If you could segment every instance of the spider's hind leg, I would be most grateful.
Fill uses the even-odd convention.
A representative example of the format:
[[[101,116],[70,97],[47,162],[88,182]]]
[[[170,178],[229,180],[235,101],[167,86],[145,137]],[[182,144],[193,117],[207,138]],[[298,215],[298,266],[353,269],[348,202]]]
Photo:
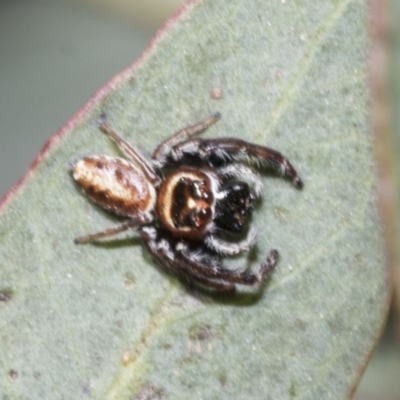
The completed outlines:
[[[235,290],[235,286],[233,283],[216,280],[200,271],[190,268],[180,256],[179,249],[173,248],[169,242],[164,239],[158,240],[156,229],[153,227],[146,227],[142,229],[142,237],[143,243],[146,249],[161,268],[170,274],[176,276],[187,283],[194,283],[218,292],[225,293],[233,292]]]
[[[144,227],[142,230],[142,238],[144,246],[159,265],[161,267],[169,273],[182,279],[208,288],[215,291],[226,292],[233,291],[236,283],[246,285],[254,285],[264,280],[273,270],[278,260],[278,252],[272,249],[266,261],[260,267],[258,271],[254,272],[246,270],[234,270],[224,267],[218,258],[204,252],[190,250],[184,242],[179,242],[172,244],[166,239],[157,237],[158,235],[156,228],[152,227]]]
[[[120,224],[115,226],[96,233],[83,236],[74,239],[74,244],[83,244],[92,242],[97,240],[114,236],[118,234],[127,230],[132,229],[138,226],[143,222],[138,219],[131,219]]]
[[[122,138],[107,125],[104,117],[99,119],[99,129],[103,132],[114,141],[124,155],[129,159],[137,166],[139,167],[149,181],[150,180],[154,184],[159,183],[160,178],[159,178],[150,162],[147,160],[127,142]]]
[[[233,284],[237,283],[245,285],[254,285],[261,282],[271,274],[278,260],[279,254],[277,250],[271,250],[269,255],[264,263],[262,264],[257,272],[253,272],[248,270],[240,270],[238,269],[234,270],[226,268],[221,265],[216,266],[210,265],[210,262],[195,259],[191,256],[190,252],[184,251],[181,252],[181,256],[187,266],[187,268],[197,273],[203,274],[208,278],[224,282]]]

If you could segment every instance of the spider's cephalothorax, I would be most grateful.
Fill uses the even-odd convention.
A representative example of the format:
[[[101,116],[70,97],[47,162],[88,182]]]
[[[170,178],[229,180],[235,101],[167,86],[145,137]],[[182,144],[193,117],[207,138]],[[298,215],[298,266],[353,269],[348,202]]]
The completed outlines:
[[[213,186],[215,186],[214,180],[210,175],[205,172],[187,168],[183,168],[168,175],[165,180],[161,183],[158,196],[157,209],[159,218],[163,224],[173,235],[177,237],[197,239],[201,238],[206,234],[213,219],[215,203]]]
[[[72,172],[74,179],[90,199],[107,210],[128,218],[124,223],[103,231],[76,239],[75,243],[84,243],[111,236],[132,228],[137,228],[140,232],[144,246],[162,268],[184,280],[218,291],[232,291],[237,284],[253,285],[263,280],[277,263],[278,251],[272,250],[266,260],[256,272],[245,270],[233,270],[223,266],[222,259],[248,250],[255,244],[255,229],[248,229],[247,223],[253,212],[253,200],[261,195],[262,184],[257,172],[242,163],[254,162],[277,169],[281,174],[291,179],[296,188],[302,188],[302,181],[289,161],[277,151],[233,138],[213,139],[202,139],[194,137],[219,119],[219,113],[200,123],[183,129],[161,143],[154,152],[151,159],[146,159],[115,133],[102,121],[99,127],[116,142],[126,158],[95,156],[83,158],[73,165]]]

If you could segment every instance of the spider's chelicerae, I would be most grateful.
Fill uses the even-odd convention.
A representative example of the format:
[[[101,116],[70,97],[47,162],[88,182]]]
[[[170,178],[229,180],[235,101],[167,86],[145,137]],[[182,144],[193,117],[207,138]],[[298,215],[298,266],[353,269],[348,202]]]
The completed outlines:
[[[276,168],[280,174],[289,177],[296,188],[302,188],[302,181],[289,161],[277,151],[233,138],[203,139],[194,137],[221,118],[218,113],[197,124],[184,128],[162,142],[153,153],[151,159],[145,158],[108,127],[103,118],[99,128],[115,141],[126,158],[103,156],[86,157],[76,162],[72,168],[73,177],[89,198],[105,209],[128,218],[125,222],[109,229],[76,239],[75,243],[84,243],[111,236],[135,227],[140,233],[144,246],[158,264],[168,272],[182,279],[216,291],[233,291],[236,284],[253,285],[263,280],[274,267],[278,258],[278,250],[271,250],[266,260],[257,271],[228,269],[222,263],[224,256],[233,256],[250,249],[255,243],[255,229],[247,229],[247,223],[253,212],[253,200],[261,195],[262,183],[256,171],[241,163],[251,163]]]

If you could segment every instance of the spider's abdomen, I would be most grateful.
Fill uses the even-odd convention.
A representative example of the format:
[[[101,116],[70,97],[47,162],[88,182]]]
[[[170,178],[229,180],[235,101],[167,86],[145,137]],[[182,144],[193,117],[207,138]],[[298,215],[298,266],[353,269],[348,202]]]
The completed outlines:
[[[134,165],[126,160],[114,157],[100,156],[94,156],[81,159],[73,166],[72,173],[75,180],[91,200],[106,209],[120,215],[134,217],[150,211],[154,208],[156,195],[155,189],[148,181],[141,171]]]
[[[196,239],[202,238],[210,225],[212,221],[214,212],[214,199],[211,178],[205,173],[197,170],[187,169],[180,169],[167,177],[160,186],[158,198],[157,210],[161,221],[166,228],[177,237],[182,237]]]

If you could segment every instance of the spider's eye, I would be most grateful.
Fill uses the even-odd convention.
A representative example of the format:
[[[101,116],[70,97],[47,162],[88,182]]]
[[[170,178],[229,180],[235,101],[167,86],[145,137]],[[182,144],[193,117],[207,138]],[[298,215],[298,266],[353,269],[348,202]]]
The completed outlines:
[[[175,188],[174,193],[173,220],[176,227],[181,228],[187,227],[190,228],[198,229],[204,226],[208,221],[211,216],[210,204],[208,202],[210,195],[206,184],[204,180],[195,180],[184,177],[181,177]]]
[[[209,189],[205,181],[203,179],[202,181],[196,180],[191,180],[191,181],[187,183],[189,189],[189,193],[192,198],[196,200],[200,200],[202,199],[207,201],[209,198]]]
[[[250,192],[248,184],[244,182],[229,182],[224,185],[220,189],[224,196],[217,201],[216,208],[217,216],[214,221],[222,228],[234,232],[242,232],[249,217],[251,217],[253,210],[252,202],[254,197]]]
[[[208,222],[211,216],[211,212],[210,208],[205,208],[201,209],[195,208],[190,211],[190,212],[186,214],[186,217],[183,224],[186,226],[189,226],[193,228],[197,229],[201,228],[204,224]]]

